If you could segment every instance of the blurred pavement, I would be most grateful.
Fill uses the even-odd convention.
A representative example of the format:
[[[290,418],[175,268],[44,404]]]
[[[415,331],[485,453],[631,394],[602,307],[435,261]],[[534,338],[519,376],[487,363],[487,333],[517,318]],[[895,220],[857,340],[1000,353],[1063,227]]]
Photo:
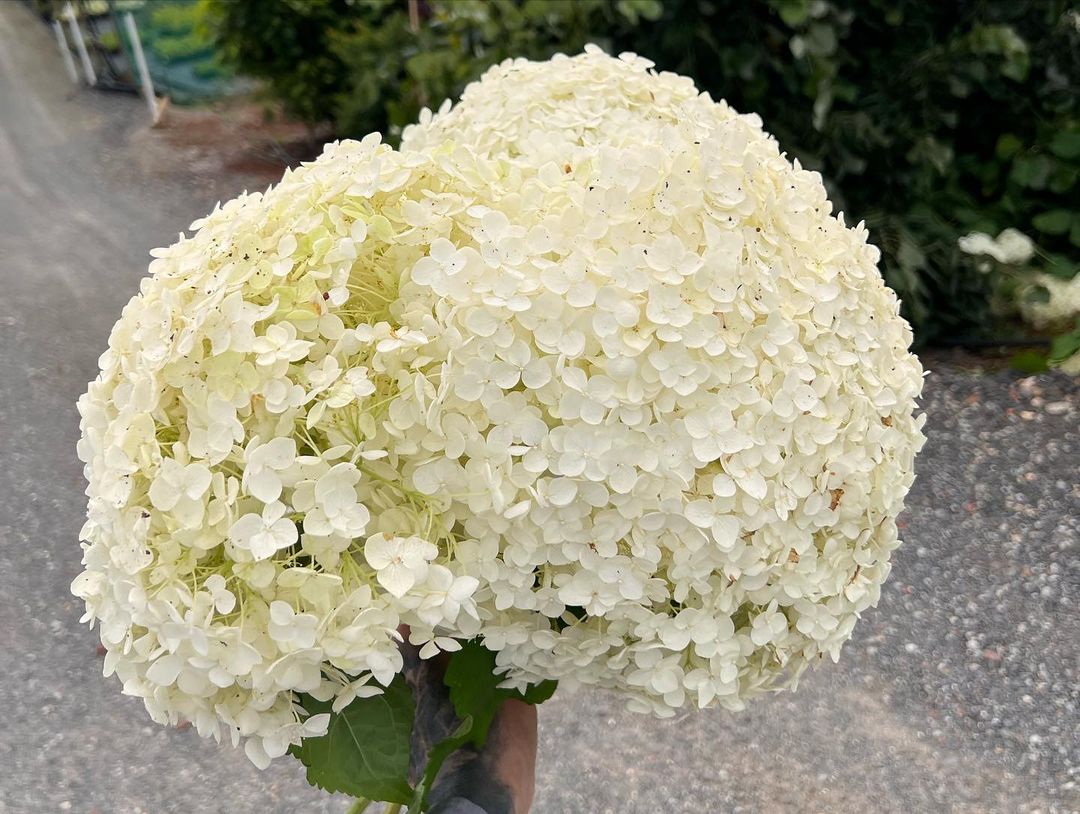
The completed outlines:
[[[610,694],[562,690],[542,709],[537,814],[726,812],[1080,812],[1080,397],[1076,381],[1052,374],[1021,380],[1009,372],[985,373],[945,362],[926,384],[930,437],[910,504],[903,547],[879,608],[864,619],[839,663],[807,675],[798,694],[765,699],[738,716],[715,710],[661,721],[629,715]],[[344,812],[349,802],[307,787],[299,764],[285,758],[261,774],[239,752],[151,722],[138,701],[122,696],[117,681],[102,679],[95,634],[76,623],[83,610],[67,590],[79,567],[78,535],[84,504],[75,401],[93,375],[110,327],[146,269],[149,248],[172,243],[178,230],[241,189],[242,178],[195,179],[174,169],[154,168],[139,153],[152,139],[140,99],[75,89],[65,74],[51,34],[21,3],[0,1],[0,495],[0,709],[7,710],[0,734],[0,813]]]

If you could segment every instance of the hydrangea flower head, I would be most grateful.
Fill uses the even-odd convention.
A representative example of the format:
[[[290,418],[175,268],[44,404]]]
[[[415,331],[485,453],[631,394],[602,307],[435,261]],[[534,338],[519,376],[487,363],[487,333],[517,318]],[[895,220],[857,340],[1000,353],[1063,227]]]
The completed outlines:
[[[161,251],[112,333],[99,376],[79,403],[89,499],[83,574],[73,583],[109,652],[105,664],[159,721],[192,720],[203,735],[241,740],[259,766],[328,723],[300,707],[300,692],[342,705],[380,690],[401,668],[396,629],[405,622],[428,656],[479,636],[513,686],[554,678],[615,689],[636,709],[667,715],[686,705],[738,708],[755,695],[793,685],[808,664],[837,653],[885,580],[922,433],[915,407],[923,376],[895,296],[883,283],[865,230],[833,215],[820,177],[787,160],[759,122],[697,92],[689,79],[651,70],[647,60],[589,52],[573,58],[505,62],[466,91],[460,106],[422,117],[395,151],[373,136],[334,144],[264,194],[242,195],[193,225],[194,234]]]

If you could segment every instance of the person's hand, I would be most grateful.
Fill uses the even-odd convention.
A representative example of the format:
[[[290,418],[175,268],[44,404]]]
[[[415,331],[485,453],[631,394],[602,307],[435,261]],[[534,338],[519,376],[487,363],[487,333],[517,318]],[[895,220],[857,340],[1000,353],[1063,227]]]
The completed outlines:
[[[478,750],[470,744],[451,754],[443,764],[428,794],[431,814],[526,814],[530,809],[535,789],[535,766],[537,747],[537,713],[534,706],[512,699],[506,701],[494,717],[484,747]],[[454,732],[460,722],[455,713],[443,680],[448,659],[448,653],[426,660],[418,658],[419,648],[408,641],[408,627],[402,627],[403,642],[401,648],[404,659],[404,675],[414,693],[416,711],[411,743],[410,780],[414,785],[422,777],[431,749]]]

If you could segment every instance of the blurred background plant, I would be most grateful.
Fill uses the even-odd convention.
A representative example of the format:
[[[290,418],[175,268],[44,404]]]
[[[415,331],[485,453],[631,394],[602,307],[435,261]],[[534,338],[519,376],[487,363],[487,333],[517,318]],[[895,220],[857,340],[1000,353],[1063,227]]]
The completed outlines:
[[[226,93],[234,75],[232,68],[220,59],[216,36],[207,25],[205,12],[195,0],[154,0],[133,5],[141,37],[145,44],[151,72],[156,82],[165,86],[174,100],[180,103],[206,101]]]
[[[210,102],[226,96],[249,92],[253,88],[250,81],[237,78],[233,69],[219,58],[221,50],[214,32],[208,27],[206,10],[195,0],[30,0],[30,5],[46,19],[67,19],[69,8],[77,19],[98,79],[97,87],[114,90],[135,90],[138,84],[133,69],[131,45],[121,17],[129,12],[134,16],[151,76],[157,90],[179,104]]]
[[[907,0],[576,0],[202,0],[199,10],[226,63],[259,80],[288,113],[310,123],[330,122],[342,138],[380,129],[393,140],[422,107],[436,108],[494,63],[510,56],[540,58],[595,42],[610,51],[632,50],[652,58],[660,68],[693,76],[700,88],[744,111],[758,113],[789,154],[823,174],[834,202],[852,221],[865,220],[883,253],[883,273],[899,295],[921,343],[976,343],[1058,336],[1053,346],[1017,357],[1027,367],[1074,358],[1080,346],[1076,295],[1080,230],[1076,179],[1080,170],[1080,132],[1076,88],[1080,86],[1080,14],[1065,0],[973,0],[948,4]],[[1007,262],[961,250],[960,238],[972,233],[996,235],[1016,229],[1033,244],[1023,262]]]

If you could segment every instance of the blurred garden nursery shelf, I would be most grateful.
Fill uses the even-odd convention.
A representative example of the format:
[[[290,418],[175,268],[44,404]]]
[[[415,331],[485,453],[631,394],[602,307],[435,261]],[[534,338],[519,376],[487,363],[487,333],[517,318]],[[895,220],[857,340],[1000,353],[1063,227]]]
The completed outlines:
[[[202,14],[198,0],[33,0],[29,1],[36,11],[59,28],[56,38],[71,72],[78,66],[72,78],[103,90],[140,92],[141,78],[138,66],[141,55],[156,95],[179,104],[197,104],[251,91],[256,83],[241,78],[222,60],[215,40],[201,20]],[[136,47],[127,15],[131,17],[141,48]]]

